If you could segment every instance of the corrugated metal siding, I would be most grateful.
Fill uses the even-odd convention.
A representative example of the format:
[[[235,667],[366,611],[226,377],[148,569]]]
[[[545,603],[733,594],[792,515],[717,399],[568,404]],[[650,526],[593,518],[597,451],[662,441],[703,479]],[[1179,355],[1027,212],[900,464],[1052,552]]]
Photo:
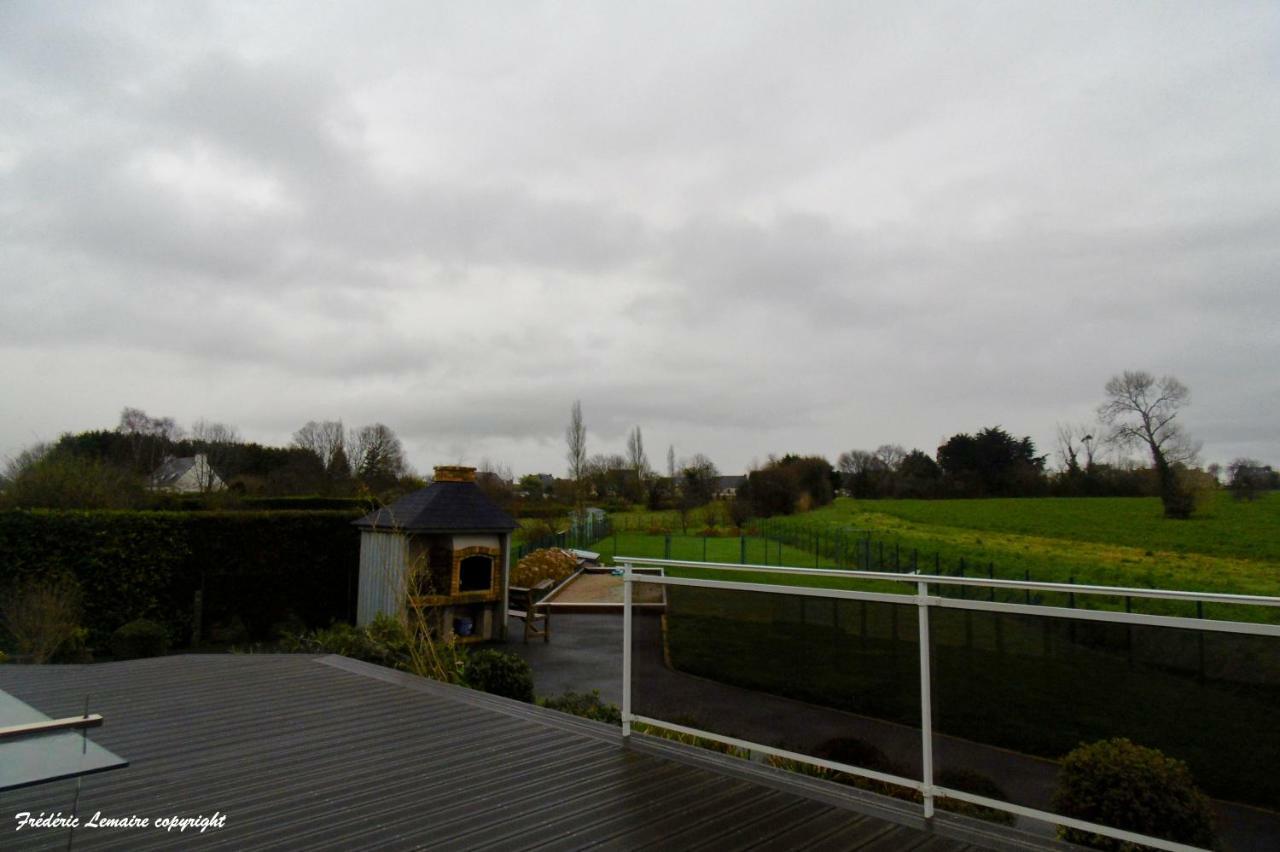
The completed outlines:
[[[394,533],[362,531],[361,538],[357,612],[357,626],[363,626],[372,622],[378,613],[395,615],[401,612],[404,574],[408,561],[407,553],[408,541],[406,536]]]

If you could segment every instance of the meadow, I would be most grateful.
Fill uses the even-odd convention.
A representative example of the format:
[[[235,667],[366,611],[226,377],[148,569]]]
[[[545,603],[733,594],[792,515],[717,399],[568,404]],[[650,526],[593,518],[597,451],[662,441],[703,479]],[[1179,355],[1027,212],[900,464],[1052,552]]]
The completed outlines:
[[[670,558],[700,560],[705,546],[709,561],[835,567],[866,567],[854,540],[870,540],[871,567],[958,573],[1005,578],[1272,595],[1280,595],[1280,494],[1268,494],[1253,502],[1234,501],[1226,492],[1211,495],[1196,518],[1186,521],[1164,520],[1155,498],[1062,498],[959,500],[836,500],[834,504],[808,513],[747,524],[745,545],[737,538],[683,536],[676,513],[623,513],[613,517],[618,534],[595,545],[605,555],[664,557],[668,546],[662,528],[671,531]],[[706,528],[709,514],[718,532],[726,529],[725,511],[714,506],[699,511],[689,523],[690,534]]]

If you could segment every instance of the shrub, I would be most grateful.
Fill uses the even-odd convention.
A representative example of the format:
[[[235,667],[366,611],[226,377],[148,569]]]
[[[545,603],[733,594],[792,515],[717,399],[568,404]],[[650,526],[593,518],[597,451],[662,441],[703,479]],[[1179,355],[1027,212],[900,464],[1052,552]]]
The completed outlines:
[[[510,581],[512,585],[530,587],[546,578],[558,583],[572,574],[577,568],[577,561],[575,557],[563,550],[556,548],[548,548],[535,551],[522,558],[511,572]]]
[[[489,693],[530,703],[534,701],[532,671],[528,663],[518,656],[491,649],[484,649],[470,656],[463,670],[463,681],[465,685]]]
[[[1008,794],[991,779],[975,771],[967,769],[942,769],[935,777],[935,784],[1001,801],[1008,801]],[[936,801],[938,808],[963,815],[1006,825],[1013,825],[1016,821],[1014,815],[1008,812],[956,800],[943,798]]]
[[[0,625],[8,635],[15,656],[37,664],[49,662],[69,646],[76,646],[83,651],[86,632],[79,625],[82,595],[81,588],[74,578],[67,575],[58,575],[45,579],[29,578],[14,583],[0,599]]]
[[[649,735],[712,751],[732,757],[745,759],[749,756],[746,750],[717,741],[657,726],[637,722],[632,724],[632,732]],[[694,717],[686,715],[676,715],[670,722],[687,727],[698,729],[707,730],[706,724]]]
[[[581,717],[616,725],[621,725],[621,713],[617,705],[604,703],[601,699],[597,689],[587,693],[567,691],[558,696],[550,697],[540,697],[536,702],[540,706]]]
[[[238,615],[252,638],[272,637],[271,628],[293,611],[307,624],[322,625],[354,614],[354,576],[358,568],[359,532],[348,523],[356,514],[348,511],[243,512],[180,512],[16,510],[0,512],[0,589],[17,578],[68,575],[78,579],[86,599],[95,601],[82,615],[92,644],[106,646],[114,629],[139,617],[161,622],[174,640],[191,636],[194,592],[203,589],[203,624],[228,624]]]
[[[1208,799],[1198,790],[1185,763],[1168,757],[1159,751],[1137,745],[1126,739],[1116,738],[1079,746],[1064,758],[1053,800],[1053,809],[1062,815],[1201,847],[1213,847],[1215,840],[1212,813]],[[1144,847],[1073,829],[1061,828],[1058,835],[1065,840],[1098,849],[1130,852]]]
[[[838,738],[824,742],[815,749],[815,756],[861,768],[907,777],[907,772],[876,746],[856,738]],[[875,793],[918,803],[923,801],[921,794],[916,790],[867,778],[783,759],[769,760],[771,765],[810,776],[832,781]],[[936,775],[935,781],[938,785],[1005,801],[1009,800],[1007,794],[987,776],[967,769],[943,769]],[[936,802],[939,809],[971,817],[1012,826],[1015,820],[1012,814],[951,799],[939,798]]]
[[[385,614],[379,614],[370,625],[360,629],[342,621],[327,628],[283,637],[280,644],[282,650],[293,653],[335,654],[402,670],[409,671],[408,635],[398,620]]]
[[[168,634],[163,625],[147,619],[136,619],[117,629],[111,638],[111,650],[114,656],[120,659],[129,659],[161,656],[167,653],[170,644]]]

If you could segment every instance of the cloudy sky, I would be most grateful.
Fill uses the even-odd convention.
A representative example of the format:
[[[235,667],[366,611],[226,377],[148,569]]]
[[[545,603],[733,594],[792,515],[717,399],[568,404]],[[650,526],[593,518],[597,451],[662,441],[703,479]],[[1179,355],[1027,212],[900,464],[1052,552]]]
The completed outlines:
[[[0,17],[0,457],[69,430],[112,427],[126,404],[188,424],[199,417],[235,424],[248,439],[282,443],[308,419],[384,422],[400,433],[416,466],[491,458],[520,472],[564,470],[563,432],[573,400],[582,399],[591,452],[622,452],[627,429],[642,426],[651,460],[703,451],[730,473],[778,451],[836,453],[892,441],[932,451],[945,436],[997,423],[1052,450],[1055,423],[1089,420],[1109,376],[1126,368],[1178,375],[1193,391],[1184,422],[1211,462],[1246,454],[1280,464],[1280,5],[1225,3],[698,3],[59,3],[6,0]]]

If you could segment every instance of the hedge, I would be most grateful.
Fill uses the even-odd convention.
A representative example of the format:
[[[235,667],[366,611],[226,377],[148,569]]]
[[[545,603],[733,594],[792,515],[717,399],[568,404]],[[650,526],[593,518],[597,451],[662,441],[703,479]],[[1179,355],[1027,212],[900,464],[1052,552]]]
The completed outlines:
[[[211,628],[240,620],[255,638],[271,638],[275,626],[287,620],[317,627],[354,616],[360,533],[349,523],[362,513],[351,511],[204,512],[13,510],[0,513],[0,588],[27,576],[70,574],[78,580],[84,592],[84,626],[90,630],[90,644],[102,648],[116,628],[141,617],[158,621],[184,644],[191,636],[195,592],[202,591],[202,635],[209,636]]]

